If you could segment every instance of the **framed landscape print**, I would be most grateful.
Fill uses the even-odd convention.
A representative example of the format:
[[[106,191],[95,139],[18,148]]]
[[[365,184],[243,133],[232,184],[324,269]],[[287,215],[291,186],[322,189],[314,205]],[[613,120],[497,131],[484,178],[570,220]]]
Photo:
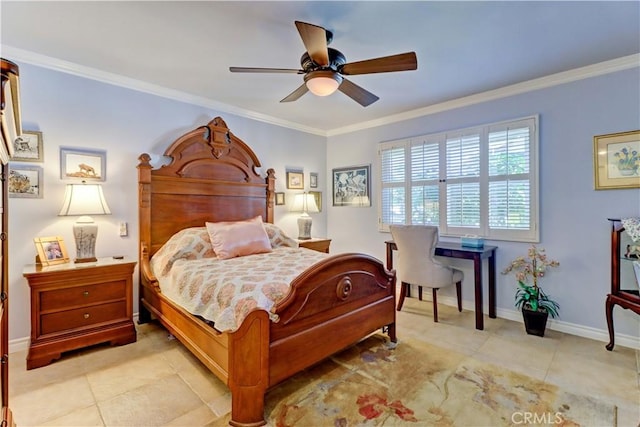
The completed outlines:
[[[29,162],[44,162],[43,143],[43,139],[42,132],[32,131],[24,131],[21,135],[17,137],[14,143],[14,153],[11,159],[12,161]]]
[[[640,188],[640,130],[594,136],[594,168],[595,190],[606,189]]]
[[[362,166],[357,166],[333,169],[332,173],[333,191],[333,206],[371,207],[370,190],[370,165],[364,165]]]
[[[97,181],[106,181],[106,151],[64,147],[60,147],[60,157],[61,179],[73,179]]]

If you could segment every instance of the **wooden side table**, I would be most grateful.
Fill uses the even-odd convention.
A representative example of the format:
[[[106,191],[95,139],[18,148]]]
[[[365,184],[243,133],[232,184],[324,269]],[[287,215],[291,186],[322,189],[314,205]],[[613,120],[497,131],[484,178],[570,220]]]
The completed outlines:
[[[23,276],[27,278],[31,293],[31,339],[27,359],[27,370],[47,365],[59,358],[63,352],[105,342],[115,346],[136,342],[136,332],[132,317],[133,306],[132,277],[136,262],[130,259],[99,258],[97,262],[87,263],[70,263],[44,267],[34,264],[25,266]]]
[[[331,239],[321,238],[312,238],[310,239],[297,239],[299,246],[318,251],[319,252],[329,253],[329,250]]]

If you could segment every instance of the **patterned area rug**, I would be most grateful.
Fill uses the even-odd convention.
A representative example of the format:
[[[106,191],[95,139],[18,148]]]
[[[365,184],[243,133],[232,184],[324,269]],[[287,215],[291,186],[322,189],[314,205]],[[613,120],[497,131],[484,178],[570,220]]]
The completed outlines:
[[[295,376],[276,387],[267,394],[265,412],[269,426],[391,426],[402,425],[425,426],[502,426],[513,425],[616,426],[616,407],[591,398],[562,391],[557,387],[496,366],[480,362],[458,353],[414,340],[402,340],[394,350],[381,335],[374,335],[355,346]]]

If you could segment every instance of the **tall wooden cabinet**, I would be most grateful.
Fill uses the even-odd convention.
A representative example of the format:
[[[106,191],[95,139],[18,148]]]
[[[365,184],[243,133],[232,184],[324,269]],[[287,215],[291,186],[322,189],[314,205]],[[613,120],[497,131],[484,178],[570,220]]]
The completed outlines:
[[[0,256],[1,260],[0,265],[1,270],[0,277],[1,284],[0,291],[0,371],[2,411],[2,421],[3,425],[13,426],[12,414],[9,408],[8,397],[9,397],[8,386],[8,289],[8,223],[8,189],[7,185],[8,179],[8,164],[2,164],[0,174],[2,196],[1,197],[2,205],[0,209],[2,220],[1,218],[0,245]]]
[[[13,62],[0,58],[1,79],[0,84],[0,190],[0,216],[0,321],[0,400],[2,405],[1,414],[2,418],[1,425],[11,427],[15,426],[9,406],[9,380],[8,333],[9,289],[8,266],[9,253],[8,242],[8,187],[9,171],[8,162],[13,151],[13,143],[18,135],[22,134],[19,100],[18,66]]]
[[[605,307],[607,321],[610,340],[606,347],[607,350],[611,351],[615,344],[615,339],[613,319],[613,309],[616,304],[625,309],[629,309],[640,315],[640,287],[638,282],[640,278],[636,278],[633,265],[635,261],[640,261],[639,255],[635,249],[639,245],[632,241],[619,219],[609,219],[611,223],[611,291],[607,296]]]

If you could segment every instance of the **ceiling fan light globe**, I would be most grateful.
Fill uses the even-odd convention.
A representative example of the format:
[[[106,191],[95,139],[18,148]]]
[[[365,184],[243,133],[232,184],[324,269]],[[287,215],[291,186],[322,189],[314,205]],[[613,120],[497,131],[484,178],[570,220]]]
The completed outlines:
[[[305,83],[310,92],[318,96],[326,96],[330,95],[336,91],[342,82],[342,77],[337,73],[329,71],[315,71],[317,72],[312,72],[305,76]]]

